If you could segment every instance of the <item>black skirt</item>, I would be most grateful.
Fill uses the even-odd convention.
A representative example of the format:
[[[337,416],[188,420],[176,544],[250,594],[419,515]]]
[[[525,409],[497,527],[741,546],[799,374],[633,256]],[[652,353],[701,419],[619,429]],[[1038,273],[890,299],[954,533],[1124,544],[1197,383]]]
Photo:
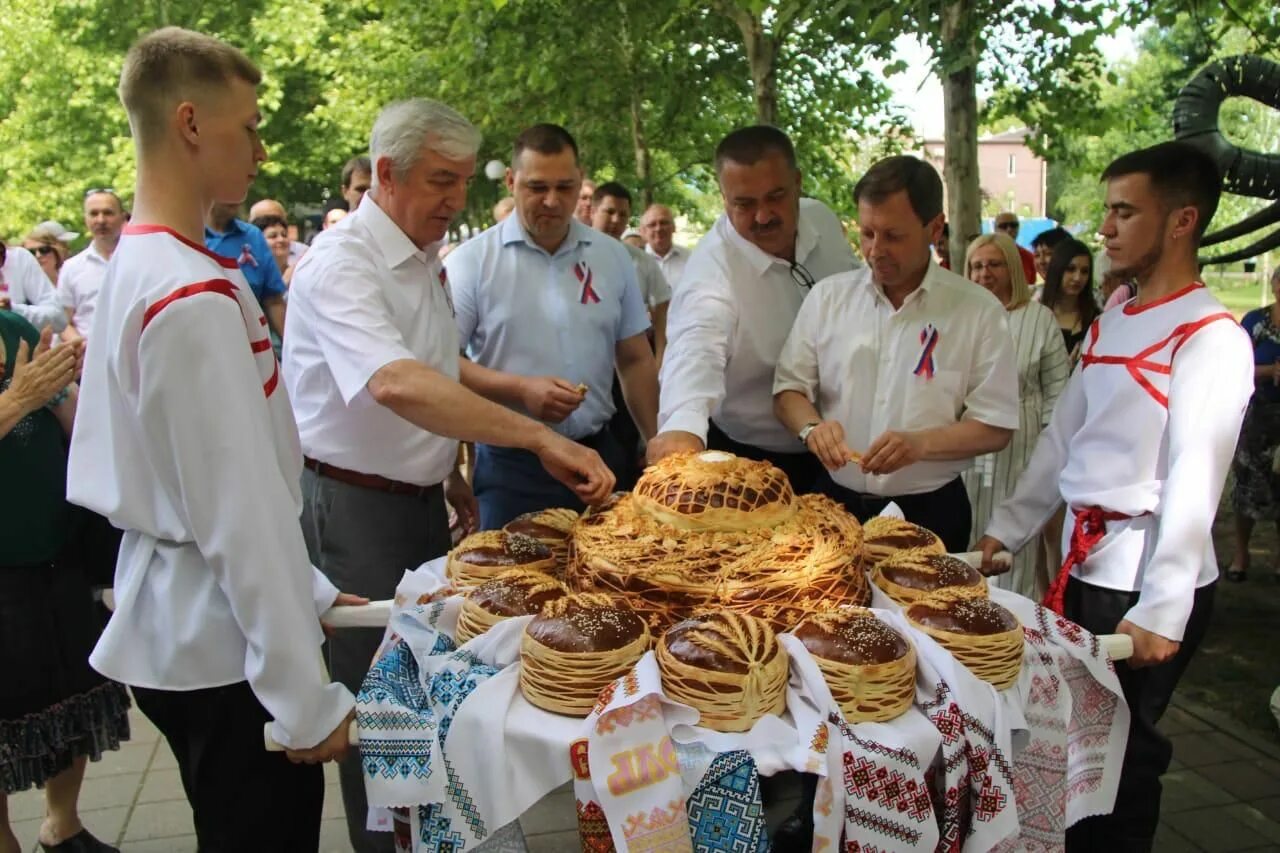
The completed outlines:
[[[0,568],[0,736],[0,792],[13,793],[44,784],[82,755],[98,761],[104,751],[118,749],[121,741],[129,738],[128,710],[131,702],[124,687],[101,676],[89,666],[88,659],[104,624],[83,570],[75,566],[49,564]]]

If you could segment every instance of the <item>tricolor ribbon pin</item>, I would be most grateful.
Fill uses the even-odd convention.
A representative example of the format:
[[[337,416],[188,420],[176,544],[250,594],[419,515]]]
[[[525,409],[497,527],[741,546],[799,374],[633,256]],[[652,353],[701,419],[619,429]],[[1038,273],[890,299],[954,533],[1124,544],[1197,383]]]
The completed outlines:
[[[923,349],[919,360],[913,371],[915,375],[924,377],[926,379],[932,379],[935,373],[934,352],[939,340],[939,331],[929,323],[921,330],[920,339]]]
[[[592,272],[585,262],[577,262],[574,267],[574,272],[578,280],[582,285],[582,292],[580,298],[580,303],[584,305],[591,303],[600,303],[600,297],[592,286],[593,276]]]

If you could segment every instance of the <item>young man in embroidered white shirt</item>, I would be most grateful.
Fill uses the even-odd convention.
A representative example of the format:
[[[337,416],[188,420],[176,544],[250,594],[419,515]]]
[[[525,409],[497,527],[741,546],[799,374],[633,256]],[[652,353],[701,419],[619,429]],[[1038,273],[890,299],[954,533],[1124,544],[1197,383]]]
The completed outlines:
[[[138,705],[164,735],[176,757],[202,851],[317,849],[324,785],[319,763],[344,754],[355,698],[322,669],[319,613],[336,603],[352,603],[312,568],[299,526],[301,458],[297,434],[260,309],[236,263],[210,253],[203,246],[203,214],[213,202],[240,203],[266,154],[258,135],[257,69],[240,51],[209,36],[167,27],[138,40],[125,58],[120,87],[139,159],[134,224],[127,226],[102,284],[70,455],[67,498],[105,516],[124,532],[115,575],[116,610],[89,661],[103,674],[131,686]],[[262,726],[273,718],[272,736],[290,749],[286,755],[263,750]]]
[[[809,491],[820,467],[773,416],[773,377],[778,355],[802,303],[817,280],[858,267],[837,217],[821,202],[801,197],[802,178],[791,141],[784,132],[770,126],[754,126],[730,132],[717,146],[714,163],[726,211],[693,251],[669,311],[668,346],[662,363],[659,433],[647,447],[651,464],[672,453],[712,448],[755,459],[767,459],[787,474],[797,492]]]
[[[1112,271],[1139,284],[1136,298],[1096,320],[1086,336],[1081,364],[1064,391],[1013,496],[995,512],[980,545],[988,572],[992,553],[1008,546],[1017,548],[1034,536],[1064,500],[1069,509],[1063,542],[1064,564],[1046,602],[1093,633],[1127,633],[1134,641],[1134,656],[1116,666],[1132,718],[1114,812],[1085,820],[1068,830],[1067,850],[1150,851],[1159,815],[1162,776],[1172,756],[1171,743],[1155,728],[1178,681],[1208,626],[1218,571],[1210,531],[1253,383],[1252,346],[1234,319],[1198,280],[1197,248],[1219,200],[1220,176],[1213,159],[1187,143],[1169,142],[1122,156],[1105,170],[1106,213],[1101,230]]]
[[[986,290],[933,263],[930,246],[939,241],[943,218],[941,180],[931,164],[902,155],[875,163],[854,187],[859,237],[867,267],[819,281],[802,307],[779,358],[774,386],[776,414],[796,445],[807,448],[825,467],[816,485],[864,521],[895,501],[909,520],[933,530],[952,552],[966,550],[970,540],[970,505],[960,474],[976,456],[1004,448],[1018,424],[1018,387],[1013,347],[1002,307]]]

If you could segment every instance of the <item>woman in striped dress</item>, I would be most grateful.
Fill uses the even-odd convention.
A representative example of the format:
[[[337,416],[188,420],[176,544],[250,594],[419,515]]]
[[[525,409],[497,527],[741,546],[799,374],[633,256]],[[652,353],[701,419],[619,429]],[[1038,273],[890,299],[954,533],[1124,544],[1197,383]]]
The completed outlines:
[[[979,457],[963,477],[972,507],[975,537],[985,530],[993,509],[1010,496],[1032,452],[1040,432],[1048,422],[1057,399],[1069,377],[1070,367],[1062,335],[1052,310],[1031,298],[1015,243],[1008,236],[998,233],[979,236],[968,246],[964,268],[969,279],[989,290],[1006,307],[1008,325],[1015,344],[1019,376],[1020,424],[1008,446],[1000,452]],[[998,586],[1038,600],[1047,588],[1049,578],[1037,568],[1036,547],[1034,543],[1015,554],[1012,571],[990,579]]]

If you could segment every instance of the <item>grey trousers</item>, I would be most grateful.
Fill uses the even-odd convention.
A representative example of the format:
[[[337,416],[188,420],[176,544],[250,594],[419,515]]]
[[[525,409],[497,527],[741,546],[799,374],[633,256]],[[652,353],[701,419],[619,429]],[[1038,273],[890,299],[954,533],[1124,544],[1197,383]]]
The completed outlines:
[[[375,600],[392,598],[403,572],[448,552],[450,545],[447,514],[441,488],[435,488],[423,496],[395,495],[338,482],[305,469],[302,474],[303,513],[302,526],[311,561],[341,590]],[[393,834],[366,831],[367,803],[358,748],[353,749],[338,769],[350,840],[356,853],[393,853]],[[342,629],[325,643],[331,677],[356,693],[369,669],[384,632],[380,629]]]

